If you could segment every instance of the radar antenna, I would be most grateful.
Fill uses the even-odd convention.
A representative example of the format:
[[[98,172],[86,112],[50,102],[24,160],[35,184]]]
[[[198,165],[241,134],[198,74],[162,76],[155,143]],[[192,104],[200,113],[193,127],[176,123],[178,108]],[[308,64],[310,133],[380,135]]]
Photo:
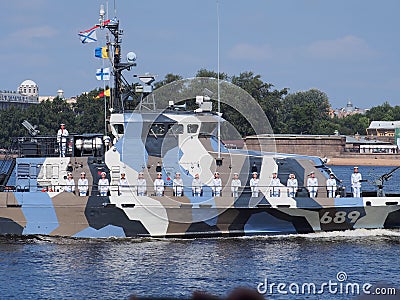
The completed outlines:
[[[151,110],[155,111],[156,109],[155,98],[153,93],[152,95],[153,89],[153,85],[151,84],[155,81],[156,75],[146,74],[144,75],[134,75],[134,77],[138,77],[138,79],[144,84],[142,85],[137,85],[135,88],[135,92],[141,95],[140,98],[139,107],[140,112],[144,109]]]

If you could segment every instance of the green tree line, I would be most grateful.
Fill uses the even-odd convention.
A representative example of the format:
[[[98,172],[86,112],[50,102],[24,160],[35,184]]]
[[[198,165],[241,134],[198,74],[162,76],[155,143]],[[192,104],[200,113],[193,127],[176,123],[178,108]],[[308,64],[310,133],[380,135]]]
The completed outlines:
[[[39,135],[56,135],[60,123],[65,123],[70,133],[99,133],[104,132],[104,103],[103,99],[94,99],[99,94],[100,90],[94,90],[88,93],[85,93],[77,97],[77,102],[71,105],[67,103],[63,100],[57,97],[53,101],[47,100],[36,105],[32,105],[25,109],[12,106],[7,109],[0,111],[0,148],[9,148],[12,144],[13,137],[28,136],[28,132],[22,124],[24,120],[29,121],[32,125],[36,125],[38,130],[40,131]]]
[[[276,134],[333,134],[337,131],[341,134],[350,135],[357,133],[364,134],[371,121],[377,120],[386,121],[400,120],[400,106],[392,106],[387,102],[370,109],[364,114],[355,114],[340,118],[331,114],[331,107],[328,96],[322,91],[314,89],[292,93],[286,88],[279,90],[275,88],[273,84],[263,81],[260,76],[249,71],[230,76],[225,73],[220,73],[220,79],[233,83],[248,92],[261,106]],[[56,98],[52,101],[47,100],[37,105],[32,105],[26,109],[13,107],[0,111],[0,148],[10,148],[12,138],[27,135],[27,130],[20,124],[26,119],[32,124],[36,125],[41,135],[55,135],[61,123],[65,123],[70,133],[104,133],[104,98],[97,99],[95,97],[102,91],[97,89],[88,93],[84,93],[77,97],[76,103],[70,105],[60,98]],[[254,133],[248,122],[242,116],[227,105],[221,104],[221,110],[225,118],[234,125],[242,136],[250,135]],[[166,75],[164,79],[155,83],[155,89],[183,78],[179,75],[170,73]],[[217,72],[202,69],[197,72],[196,77],[210,77],[217,78]]]

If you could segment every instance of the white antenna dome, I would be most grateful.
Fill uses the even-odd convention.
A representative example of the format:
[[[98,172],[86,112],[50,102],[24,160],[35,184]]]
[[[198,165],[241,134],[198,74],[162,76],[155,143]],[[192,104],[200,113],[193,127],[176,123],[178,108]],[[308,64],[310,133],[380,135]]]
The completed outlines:
[[[133,52],[129,52],[128,54],[127,52],[126,59],[128,63],[134,63],[132,62],[136,61],[136,54]]]

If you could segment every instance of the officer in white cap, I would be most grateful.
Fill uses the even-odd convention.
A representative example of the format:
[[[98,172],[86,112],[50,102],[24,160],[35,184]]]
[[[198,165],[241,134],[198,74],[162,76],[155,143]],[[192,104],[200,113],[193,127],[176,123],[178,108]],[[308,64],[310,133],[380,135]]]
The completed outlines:
[[[330,177],[331,178],[327,179],[326,184],[328,194],[328,198],[334,198],[336,193],[337,188],[337,184],[334,173],[330,173]]]
[[[309,178],[307,180],[307,188],[309,192],[310,196],[310,197],[314,198],[317,196],[318,186],[318,180],[315,176],[315,174],[313,171],[309,174]]]
[[[102,196],[106,196],[108,195],[109,187],[109,181],[107,177],[106,179],[106,174],[105,172],[101,172],[101,177],[98,182],[98,189],[101,197]]]
[[[60,128],[57,133],[57,141],[60,151],[60,157],[65,157],[66,152],[67,140],[69,134],[67,129],[65,129],[65,125],[66,124],[62,123],[60,124]]]
[[[87,196],[88,190],[88,178],[87,180],[85,172],[81,172],[80,177],[78,181],[78,184],[79,196]]]
[[[298,182],[296,178],[294,173],[292,173],[289,175],[289,179],[287,180],[288,194],[289,197],[295,197],[298,187]]]
[[[202,194],[202,190],[203,184],[200,178],[198,173],[196,173],[194,178],[192,182],[192,195],[195,197],[200,197]]]
[[[179,172],[176,172],[175,177],[173,181],[173,191],[174,195],[179,197],[183,196],[183,181]]]
[[[138,196],[144,196],[146,194],[147,190],[147,185],[145,177],[144,179],[144,174],[143,172],[139,172],[138,174],[137,185],[137,192]]]
[[[129,185],[128,181],[125,176],[126,175],[125,172],[121,172],[121,177],[119,181],[118,187],[119,195],[127,194],[129,191]]]
[[[252,177],[250,181],[250,186],[252,194],[252,197],[259,197],[259,179],[257,178],[258,174],[257,172],[253,172],[252,175]]]
[[[357,197],[357,198],[361,197],[361,187],[362,177],[361,172],[360,174],[357,166],[355,166],[354,169],[354,171],[351,176],[351,183],[353,191],[353,197]]]
[[[212,181],[212,188],[213,196],[218,197],[222,196],[221,195],[222,187],[222,180],[221,180],[219,172],[215,172],[214,175],[214,177]]]
[[[273,197],[280,197],[280,188],[281,184],[280,180],[277,176],[277,173],[275,172],[273,172],[270,184],[270,196]]]
[[[233,178],[231,184],[231,188],[232,196],[236,198],[237,198],[239,193],[239,189],[241,186],[241,181],[240,181],[238,173],[234,173]]]
[[[156,196],[163,196],[164,194],[164,180],[162,178],[162,173],[158,172],[160,173],[157,173],[157,177],[154,181],[154,189]]]
[[[71,172],[68,172],[67,175],[67,179],[65,181],[65,191],[68,192],[75,192],[75,183]]]

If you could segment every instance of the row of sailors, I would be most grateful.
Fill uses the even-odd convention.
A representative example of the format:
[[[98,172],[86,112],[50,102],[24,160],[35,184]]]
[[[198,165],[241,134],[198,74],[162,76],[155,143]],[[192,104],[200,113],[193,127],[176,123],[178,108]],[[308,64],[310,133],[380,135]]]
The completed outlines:
[[[85,172],[81,172],[80,177],[78,180],[78,186],[79,196],[86,196],[88,195],[89,185],[88,179],[86,178],[86,174]],[[106,178],[106,173],[102,171],[101,176],[101,177],[98,182],[98,189],[101,196],[107,196],[107,195],[109,191],[109,186],[110,186],[108,178]],[[68,192],[75,192],[75,182],[72,176],[72,173],[68,172],[67,177],[65,185],[65,191]],[[125,175],[126,174],[122,173],[120,182],[125,184],[128,185],[128,181],[126,180]]]
[[[280,197],[280,190],[282,186],[276,172],[273,172],[269,187],[271,188],[270,197]],[[307,181],[307,188],[311,197],[316,197],[318,190],[318,180],[315,176],[315,172],[311,172]],[[218,172],[215,172],[211,185],[213,196],[220,197],[222,190],[222,181]],[[109,181],[106,177],[106,173],[102,171],[101,176],[98,182],[98,189],[101,196],[107,196],[109,191]],[[183,195],[184,184],[180,173],[176,173],[173,183],[173,187],[174,195],[179,197]],[[298,187],[298,182],[293,173],[291,173],[287,181],[288,197],[295,197]],[[165,184],[161,173],[157,173],[157,177],[154,182],[154,191],[156,196],[164,196]],[[325,182],[329,199],[335,197],[337,186],[336,180],[334,174],[330,174],[330,178]],[[250,186],[252,197],[258,197],[260,192],[258,173],[253,171],[250,182]],[[202,196],[203,190],[203,184],[199,178],[199,174],[195,174],[195,177],[192,182],[192,195],[196,197]],[[78,184],[79,196],[87,196],[89,185],[85,172],[82,172]],[[138,176],[136,188],[138,196],[144,196],[147,192],[147,184],[143,174],[141,171]],[[234,173],[231,185],[231,192],[233,197],[239,197],[239,189],[242,185],[238,173]],[[130,187],[124,173],[121,173],[121,178],[119,182],[119,195],[129,191]],[[72,177],[72,173],[68,173],[66,181],[65,191],[70,192],[75,192],[75,183]]]

